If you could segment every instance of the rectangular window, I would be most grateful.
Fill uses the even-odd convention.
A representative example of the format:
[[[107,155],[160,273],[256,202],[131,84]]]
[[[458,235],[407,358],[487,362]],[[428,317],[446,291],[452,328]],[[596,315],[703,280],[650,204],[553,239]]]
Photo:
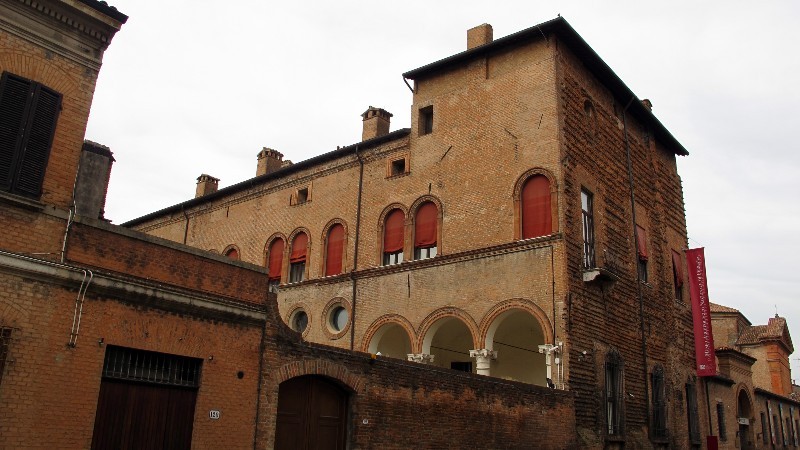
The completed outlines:
[[[621,365],[617,358],[608,358],[605,364],[605,381],[607,432],[608,436],[615,436],[622,435],[622,394],[623,386]]]
[[[718,427],[718,433],[721,441],[727,441],[727,435],[726,431],[725,418],[724,403],[717,403],[716,407]]]
[[[295,283],[304,281],[305,273],[305,260],[301,261],[292,263],[290,265],[289,283]]]
[[[638,225],[636,225],[636,233],[637,265],[639,280],[647,284],[648,280],[647,262],[648,260],[647,243],[647,237],[645,229]]]
[[[391,265],[401,263],[403,260],[403,251],[399,251],[395,252],[388,252],[384,253],[383,265]]]
[[[666,396],[663,367],[659,365],[654,368],[652,376],[653,425],[653,436],[656,438],[666,438],[668,434],[667,427],[667,420],[666,416],[667,410]]]
[[[675,298],[678,301],[683,302],[683,289],[684,279],[682,267],[682,259],[680,254],[672,249],[673,277],[673,282]]]
[[[430,247],[428,248],[415,248],[415,254],[414,258],[415,260],[431,258],[435,257],[437,253],[437,247]]]
[[[405,158],[395,160],[390,162],[390,176],[396,176],[401,175],[406,173],[406,169]]]
[[[6,362],[8,357],[11,340],[12,328],[8,327],[0,327],[0,382],[2,382],[3,375]]]
[[[763,411],[760,414],[761,421],[762,437],[762,441],[764,444],[768,444],[769,440],[768,439],[768,429],[766,415]]]
[[[583,264],[585,269],[591,269],[596,267],[595,256],[595,242],[594,231],[593,208],[593,197],[592,193],[582,188],[581,193],[582,221],[583,229]]]
[[[308,188],[302,188],[297,191],[296,200],[297,198],[297,204],[307,203],[308,199]]]
[[[419,135],[424,135],[432,133],[433,129],[433,105],[419,109]]]
[[[0,189],[28,197],[37,198],[41,195],[42,184],[49,157],[57,119],[61,106],[61,95],[43,85],[9,73],[4,71],[0,79]]]
[[[692,382],[685,385],[688,419],[688,428],[690,440],[693,445],[699,445],[701,442],[698,407],[695,386]]]

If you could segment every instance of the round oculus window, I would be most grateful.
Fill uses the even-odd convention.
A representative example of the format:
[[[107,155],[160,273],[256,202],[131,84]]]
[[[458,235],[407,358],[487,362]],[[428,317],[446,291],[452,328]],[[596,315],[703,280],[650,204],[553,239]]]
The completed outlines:
[[[308,323],[308,316],[306,312],[302,310],[300,310],[293,314],[291,321],[291,327],[295,332],[303,333],[307,327]]]
[[[342,331],[347,325],[349,319],[349,315],[347,310],[342,306],[340,305],[333,308],[330,315],[330,319],[329,319],[331,328],[336,331]]]

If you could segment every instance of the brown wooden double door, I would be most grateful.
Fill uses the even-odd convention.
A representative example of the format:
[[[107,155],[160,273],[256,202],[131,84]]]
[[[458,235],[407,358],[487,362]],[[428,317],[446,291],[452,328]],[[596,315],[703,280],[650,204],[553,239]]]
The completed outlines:
[[[198,389],[106,379],[102,379],[101,384],[94,430],[91,448],[96,450],[157,449],[179,450],[190,449],[196,399]]]
[[[347,392],[332,381],[323,377],[311,376],[303,376],[284,381],[279,388],[279,393],[275,449],[280,450],[344,450],[346,441],[347,417]]]

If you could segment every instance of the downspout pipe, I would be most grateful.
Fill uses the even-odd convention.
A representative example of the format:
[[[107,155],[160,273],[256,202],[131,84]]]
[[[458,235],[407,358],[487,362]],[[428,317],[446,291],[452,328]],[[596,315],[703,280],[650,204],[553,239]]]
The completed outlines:
[[[358,268],[359,242],[360,238],[360,228],[362,204],[363,182],[364,162],[359,152],[358,144],[355,148],[356,157],[359,163],[359,177],[357,201],[356,221],[355,228],[355,242],[353,267],[350,273],[350,277],[352,284],[351,316],[350,337],[350,351],[354,350],[355,329],[357,305],[357,282],[355,273]]]
[[[639,311],[641,342],[644,396],[643,400],[647,406],[649,399],[648,374],[648,359],[647,342],[645,328],[643,297],[641,284],[642,282],[640,273],[638,269],[638,241],[636,237],[636,228],[637,224],[636,211],[635,186],[632,168],[632,160],[627,127],[627,111],[631,104],[637,99],[634,95],[622,111],[624,139],[626,154],[626,158],[632,216],[632,234],[634,245],[634,267],[636,267],[636,288],[639,305]],[[652,430],[651,417],[648,408],[645,408],[646,414],[646,422],[648,426],[648,430]]]
[[[183,244],[186,245],[187,243],[188,234],[189,222],[189,217],[187,213],[183,207],[181,207],[181,211],[185,219],[185,227],[183,240]]]

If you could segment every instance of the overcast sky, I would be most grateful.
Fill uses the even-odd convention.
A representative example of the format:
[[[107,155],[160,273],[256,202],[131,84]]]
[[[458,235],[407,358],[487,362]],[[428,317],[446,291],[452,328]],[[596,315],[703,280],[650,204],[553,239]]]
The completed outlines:
[[[196,177],[205,172],[221,179],[220,188],[255,176],[257,152],[263,147],[276,148],[294,163],[360,140],[362,112],[371,104],[393,112],[392,130],[409,126],[412,97],[400,74],[466,49],[466,29],[485,22],[493,25],[495,39],[562,15],[639,97],[652,100],[654,113],[691,154],[678,160],[683,183],[691,247],[705,246],[711,301],[739,309],[755,324],[764,324],[776,311],[787,319],[800,347],[800,292],[794,257],[800,258],[800,144],[796,134],[800,129],[800,51],[800,2],[706,1],[649,2],[645,1],[406,1],[239,1],[235,2],[110,0],[111,4],[130,17],[105,54],[86,137],[110,147],[116,157],[105,215],[117,224],[194,197]],[[792,358],[793,378],[800,378],[799,351]]]

